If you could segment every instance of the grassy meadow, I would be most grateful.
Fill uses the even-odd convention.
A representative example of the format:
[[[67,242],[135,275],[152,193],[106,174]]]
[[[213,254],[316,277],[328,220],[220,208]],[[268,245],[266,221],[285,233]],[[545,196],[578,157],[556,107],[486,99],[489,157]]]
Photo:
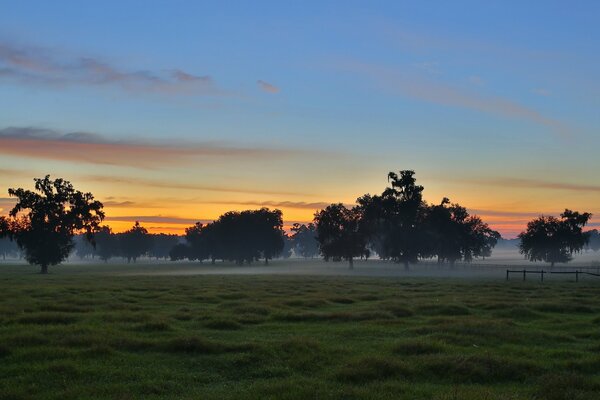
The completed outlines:
[[[103,272],[102,266],[55,267],[47,277],[34,274],[32,267],[0,265],[0,399],[159,399],[600,399],[600,280],[575,283],[565,280],[546,282],[493,279],[480,280],[341,276],[212,275],[208,276],[120,276]]]

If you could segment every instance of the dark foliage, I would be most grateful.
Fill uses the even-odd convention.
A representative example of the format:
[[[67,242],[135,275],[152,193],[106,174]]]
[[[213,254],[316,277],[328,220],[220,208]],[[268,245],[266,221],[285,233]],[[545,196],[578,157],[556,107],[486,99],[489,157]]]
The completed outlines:
[[[0,232],[15,240],[18,245],[23,251],[25,259],[31,264],[40,265],[42,273],[47,273],[49,266],[58,264],[67,258],[73,247],[73,237],[78,233],[83,233],[86,240],[93,243],[93,236],[104,217],[103,204],[95,199],[91,193],[83,193],[74,189],[71,183],[59,178],[53,181],[48,174],[45,178],[34,179],[35,183],[35,191],[26,190],[21,188],[8,190],[9,196],[17,198],[17,203],[10,212],[8,217],[3,217],[0,223]]]
[[[146,255],[152,249],[153,237],[149,235],[147,230],[136,221],[133,227],[129,230],[119,234],[117,234],[121,255],[126,258],[129,263],[132,259],[135,263],[139,257]]]
[[[580,213],[566,209],[558,218],[551,216],[542,216],[533,220],[528,223],[526,230],[518,235],[521,241],[520,248],[520,252],[531,261],[540,261],[549,262],[552,266],[557,262],[561,263],[568,262],[572,259],[573,254],[581,251],[588,242],[590,234],[582,230],[591,217],[591,213]]]
[[[172,259],[178,259],[187,258],[191,260],[198,260],[211,259],[213,263],[218,259],[237,262],[237,264],[250,263],[261,258],[267,263],[271,259],[281,254],[284,248],[285,234],[283,230],[283,222],[281,210],[258,209],[239,212],[229,212],[222,215],[215,221],[205,225],[198,223],[191,227],[186,229],[187,250],[180,246],[172,251]]]
[[[293,248],[297,255],[306,258],[313,258],[319,254],[319,243],[317,240],[317,231],[315,223],[304,224],[294,223],[291,229],[293,233],[291,237]]]
[[[349,261],[349,267],[353,269],[353,258],[363,256],[367,251],[367,234],[362,224],[362,214],[359,207],[355,207],[351,209],[346,208],[342,203],[337,204],[333,204],[315,214],[315,222],[317,234],[317,240],[319,244],[321,253],[324,257],[326,261],[330,259],[336,260],[343,259]]]

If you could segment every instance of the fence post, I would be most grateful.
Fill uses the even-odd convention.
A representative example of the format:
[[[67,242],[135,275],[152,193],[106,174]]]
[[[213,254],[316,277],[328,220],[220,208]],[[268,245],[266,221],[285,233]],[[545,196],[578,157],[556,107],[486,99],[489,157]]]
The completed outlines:
[[[545,274],[544,270],[541,270],[541,282],[545,281],[544,280],[544,272]]]
[[[509,271],[507,268],[506,273],[506,279],[508,282],[509,278]]]
[[[523,273],[523,281],[527,280],[526,279],[526,271],[524,268]]]
[[[577,269],[575,273],[576,277],[576,282],[578,282],[579,271]]]

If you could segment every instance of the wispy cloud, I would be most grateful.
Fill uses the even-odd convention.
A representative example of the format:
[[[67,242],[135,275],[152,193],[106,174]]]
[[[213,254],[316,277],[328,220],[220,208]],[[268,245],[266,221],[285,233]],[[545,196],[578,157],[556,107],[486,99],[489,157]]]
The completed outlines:
[[[322,209],[326,207],[332,203],[325,202],[314,202],[292,201],[224,201],[220,202],[205,202],[211,204],[237,205],[246,206],[271,207],[280,208],[285,208],[304,209],[315,210]]]
[[[511,187],[538,189],[546,189],[563,190],[581,192],[600,192],[600,185],[559,182],[554,182],[541,180],[521,178],[482,178],[480,179],[461,179],[453,180],[459,182],[480,185],[494,186]]]
[[[130,166],[146,168],[168,164],[184,164],[194,160],[210,157],[257,159],[288,157],[298,155],[307,155],[308,151],[285,149],[231,146],[212,142],[200,143],[178,143],[172,140],[167,143],[135,140],[126,141],[110,139],[94,133],[82,132],[63,133],[48,129],[25,127],[8,127],[0,130],[0,154],[33,158],[108,165]]]
[[[260,89],[264,91],[269,93],[276,94],[280,92],[280,88],[274,85],[269,83],[262,80],[258,80],[257,83]]]
[[[426,62],[422,62],[414,64],[417,68],[421,69],[427,72],[427,73],[436,75],[441,73],[440,65],[439,62],[431,61],[424,61]]]
[[[547,89],[543,88],[536,88],[532,90],[533,93],[538,95],[546,97],[551,96],[552,92]]]
[[[141,223],[157,223],[180,224],[191,225],[197,222],[209,222],[209,220],[171,216],[153,215],[133,215],[131,216],[107,216],[105,221],[110,222],[112,221],[117,222],[132,222],[138,221]]]
[[[513,223],[515,218],[534,218],[540,215],[542,213],[536,212],[507,211],[494,210],[484,209],[469,209],[469,213],[482,216],[507,218]]]
[[[131,178],[114,176],[92,175],[87,175],[80,178],[87,181],[97,183],[105,183],[113,185],[119,184],[131,187],[144,187],[179,190],[200,191],[214,192],[231,193],[260,194],[265,195],[293,195],[291,196],[301,195],[306,196],[306,194],[299,192],[268,190],[249,187],[233,186],[228,186],[206,185],[190,183],[184,183],[171,180],[167,181],[145,179],[139,178]]]
[[[109,86],[132,92],[150,92],[180,94],[212,95],[220,92],[214,84],[212,78],[206,75],[196,75],[177,69],[160,71],[140,70],[128,70],[94,57],[72,56],[66,55],[62,52],[47,48],[21,45],[0,40],[0,80],[29,84],[36,84],[56,86],[70,86],[74,85],[93,86]]]
[[[477,75],[471,75],[470,77],[469,75],[468,81],[472,84],[478,86],[480,86],[484,84],[484,79]]]
[[[533,109],[506,98],[491,95],[487,96],[463,88],[457,87],[435,80],[431,80],[418,75],[396,69],[382,66],[353,61],[349,62],[338,63],[337,67],[350,72],[359,74],[375,82],[382,90],[432,103],[475,110],[489,114],[530,121],[551,128],[564,137],[570,133],[566,125],[559,121],[544,115]]]

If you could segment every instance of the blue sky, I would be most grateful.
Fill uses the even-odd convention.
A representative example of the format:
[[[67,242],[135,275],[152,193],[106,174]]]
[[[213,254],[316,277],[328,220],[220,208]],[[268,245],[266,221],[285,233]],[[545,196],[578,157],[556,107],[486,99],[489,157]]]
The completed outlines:
[[[426,198],[435,203],[444,195],[487,217],[500,229],[513,235],[531,214],[559,212],[566,207],[600,213],[599,150],[600,140],[600,29],[597,23],[600,3],[594,1],[494,2],[467,1],[441,2],[242,2],[142,1],[64,2],[0,1],[0,184],[25,186],[35,174],[56,173],[103,196],[115,198],[111,213],[120,217],[168,216],[176,227],[177,218],[213,218],[226,209],[264,204],[281,204],[288,219],[310,219],[313,210],[303,204],[339,201],[351,202],[362,193],[382,191],[388,170],[413,169],[426,188]],[[60,150],[65,141],[93,154],[89,161]],[[118,148],[109,154],[110,163],[97,161],[107,155],[105,146]],[[148,148],[168,147],[164,157]],[[112,176],[128,183],[108,185]],[[194,185],[195,189],[181,189],[182,183]],[[262,194],[247,190],[260,186]]]

